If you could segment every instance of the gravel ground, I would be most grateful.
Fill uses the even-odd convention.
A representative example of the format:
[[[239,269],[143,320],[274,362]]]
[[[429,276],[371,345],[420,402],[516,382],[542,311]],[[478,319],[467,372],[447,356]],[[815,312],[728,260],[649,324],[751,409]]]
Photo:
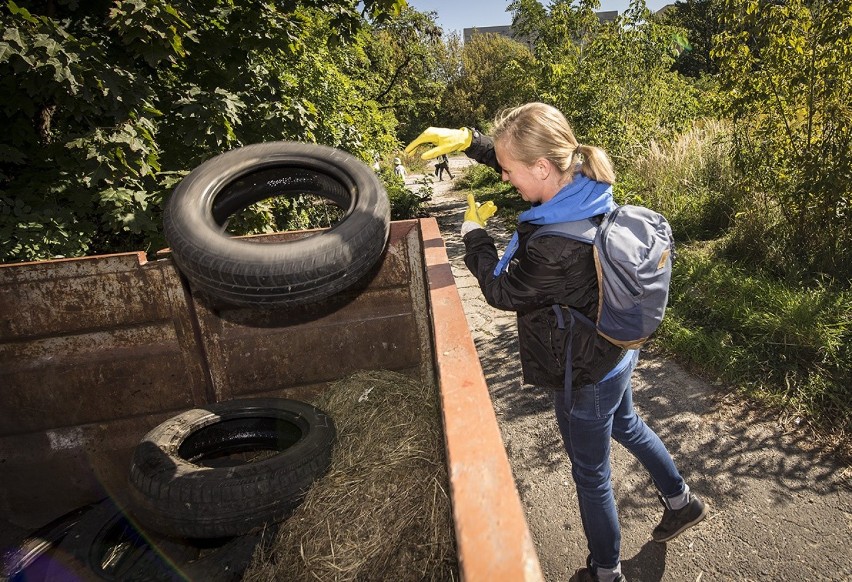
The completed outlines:
[[[646,472],[620,445],[613,444],[613,481],[622,527],[622,571],[630,581],[803,580],[852,581],[852,471],[820,451],[803,433],[790,431],[787,426],[692,375],[671,360],[645,353],[634,375],[634,402],[641,416],[663,438],[691,489],[704,499],[711,513],[705,521],[665,545],[652,542],[649,535],[663,513]],[[518,359],[514,314],[493,309],[484,302],[476,282],[463,264],[464,247],[459,235],[467,193],[453,190],[451,181],[437,182],[427,210],[439,223],[468,320],[476,344],[513,472],[546,581],[565,580],[586,561],[587,549],[580,522],[568,458],[562,446],[551,408],[551,395],[522,384]],[[488,229],[503,247],[510,237],[504,225],[492,219]],[[454,177],[472,161],[462,155],[449,158]],[[407,179],[410,185],[423,176],[413,174]]]

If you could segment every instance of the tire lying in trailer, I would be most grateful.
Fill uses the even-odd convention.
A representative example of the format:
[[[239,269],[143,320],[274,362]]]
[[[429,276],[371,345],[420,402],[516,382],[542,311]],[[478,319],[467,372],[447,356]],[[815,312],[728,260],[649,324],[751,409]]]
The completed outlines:
[[[178,268],[195,287],[207,295],[236,306],[291,306],[317,302],[343,290],[362,278],[379,259],[385,247],[389,235],[390,205],[384,188],[373,170],[352,155],[326,146],[288,142],[271,142],[247,146],[224,153],[200,165],[182,180],[169,199],[163,217],[164,233]],[[320,196],[344,210],[343,216],[330,228],[300,239],[280,242],[260,242],[229,236],[224,230],[229,217],[256,202],[280,196],[296,197],[304,194]]]
[[[42,577],[24,578],[20,580],[93,580],[123,582],[132,580],[168,582],[202,581],[209,582],[235,582],[242,579],[243,574],[250,564],[255,550],[258,546],[267,547],[275,535],[276,526],[257,530],[248,535],[212,540],[197,540],[168,538],[140,527],[127,513],[125,507],[108,497],[97,504],[77,522],[73,524],[58,545]]]
[[[198,549],[141,531],[125,515],[120,505],[107,497],[98,503],[70,528],[58,545],[48,568],[45,580],[104,580],[108,581],[141,580],[157,580],[166,582],[177,582],[186,579],[176,571],[174,564],[197,557]]]
[[[146,527],[166,535],[190,538],[213,538],[242,535],[259,525],[282,520],[296,508],[313,482],[327,471],[331,461],[331,452],[336,433],[332,419],[321,410],[304,402],[278,398],[260,398],[227,401],[187,411],[172,418],[151,430],[134,450],[129,477],[129,499],[133,515]]]
[[[88,511],[92,510],[93,505],[87,505],[69,512],[38,529],[18,543],[3,549],[0,553],[0,576],[9,582],[21,582],[37,580],[47,580],[48,569],[54,559],[59,544]]]

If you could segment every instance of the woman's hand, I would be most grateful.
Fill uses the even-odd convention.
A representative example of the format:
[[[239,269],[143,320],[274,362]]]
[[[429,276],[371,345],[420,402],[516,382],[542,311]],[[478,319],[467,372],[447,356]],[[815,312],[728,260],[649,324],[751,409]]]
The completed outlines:
[[[467,197],[468,207],[464,215],[464,220],[475,222],[482,227],[484,227],[488,219],[495,214],[497,208],[493,201],[488,201],[482,204],[476,203],[473,194],[469,193]]]
[[[458,151],[462,151],[468,148],[472,142],[473,132],[467,128],[453,129],[433,127],[429,127],[410,143],[405,147],[405,154],[410,155],[420,144],[435,144],[435,146],[425,152],[421,156],[422,159],[427,160],[435,158],[440,155]]]

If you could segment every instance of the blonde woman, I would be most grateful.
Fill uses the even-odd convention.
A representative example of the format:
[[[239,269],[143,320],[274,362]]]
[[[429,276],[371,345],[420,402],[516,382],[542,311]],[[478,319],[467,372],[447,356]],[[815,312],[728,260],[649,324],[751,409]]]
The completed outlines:
[[[571,464],[589,554],[586,565],[571,577],[572,582],[602,582],[625,581],[620,562],[620,528],[611,484],[610,445],[611,437],[626,447],[649,472],[664,508],[661,521],[651,533],[654,541],[666,542],[703,519],[707,512],[704,503],[689,489],[661,440],[633,410],[631,376],[639,355],[638,350],[623,350],[598,334],[593,325],[598,305],[598,284],[591,245],[555,235],[532,236],[542,225],[590,218],[597,222],[615,207],[611,191],[615,176],[611,161],[603,149],[579,143],[565,117],[554,107],[541,103],[531,103],[505,111],[496,119],[490,138],[472,129],[429,128],[405,149],[408,154],[421,144],[436,144],[422,155],[425,160],[453,151],[464,151],[468,157],[494,168],[532,207],[519,215],[519,226],[501,258],[484,226],[497,209],[490,201],[478,206],[470,195],[462,231],[466,250],[465,263],[477,279],[488,303],[497,308],[516,312],[523,381],[553,391],[556,421]]]

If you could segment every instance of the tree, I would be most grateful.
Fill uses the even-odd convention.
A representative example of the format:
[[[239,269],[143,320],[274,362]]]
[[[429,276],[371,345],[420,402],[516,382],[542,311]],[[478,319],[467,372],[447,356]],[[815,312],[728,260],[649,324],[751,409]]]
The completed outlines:
[[[443,114],[441,124],[452,126],[471,126],[484,127],[493,120],[497,113],[507,107],[519,105],[532,99],[535,94],[536,83],[534,57],[526,45],[501,35],[491,34],[475,34],[464,46],[461,52],[461,69],[457,77],[450,82],[441,107]]]
[[[725,0],[723,18],[724,32],[717,37],[712,56],[719,60],[726,112],[734,122],[734,159],[743,176],[745,190],[754,198],[770,201],[763,214],[779,215],[780,226],[771,233],[802,270],[838,275],[848,281],[852,272],[852,233],[848,227],[852,214],[852,59],[852,0],[792,0],[768,3],[755,0]]]
[[[670,68],[675,58],[671,50],[671,41],[676,29],[653,22],[643,0],[633,0],[628,9],[614,22],[601,23],[594,12],[599,6],[598,0],[582,0],[577,6],[568,0],[554,0],[544,14],[542,5],[533,0],[518,0],[511,5],[516,23],[535,39],[535,53],[540,69],[539,96],[565,113],[581,140],[605,148],[616,161],[630,157],[652,140],[668,140],[683,130],[699,111],[699,103],[695,89]]]
[[[12,261],[162,247],[160,212],[175,181],[201,161],[229,148],[265,140],[288,139],[319,142],[348,150],[366,160],[379,135],[386,144],[394,140],[395,120],[369,99],[363,83],[344,73],[356,35],[366,25],[365,14],[379,24],[398,14],[405,0],[366,0],[361,14],[351,0],[289,0],[278,2],[213,0],[13,1],[0,8],[4,33],[0,45],[0,120],[7,129],[0,138],[0,261]]]
[[[378,24],[370,29],[372,40],[365,44],[365,49],[372,64],[369,70],[370,85],[367,94],[383,110],[390,111],[398,122],[397,135],[402,142],[410,141],[435,118],[446,84],[442,79],[439,62],[443,49],[440,28],[434,23],[434,15],[421,13],[411,9],[403,9],[398,16]]]
[[[718,66],[711,57],[714,36],[722,32],[722,0],[688,0],[684,2],[678,1],[661,15],[659,23],[685,29],[689,48],[683,52],[674,64],[673,69],[688,77],[697,78],[706,75],[714,75],[718,73]]]

